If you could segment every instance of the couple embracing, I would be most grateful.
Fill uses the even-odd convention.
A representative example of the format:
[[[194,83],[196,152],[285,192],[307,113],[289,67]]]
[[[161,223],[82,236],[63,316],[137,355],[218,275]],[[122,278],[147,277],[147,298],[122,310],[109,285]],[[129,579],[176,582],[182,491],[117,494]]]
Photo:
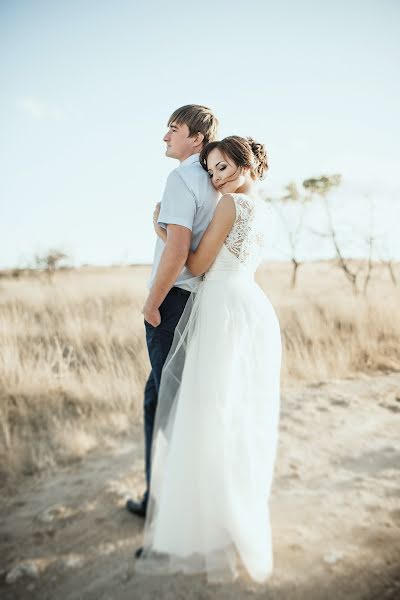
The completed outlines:
[[[271,303],[254,280],[254,273],[261,260],[266,235],[262,204],[253,191],[254,182],[263,177],[268,167],[265,146],[250,139],[232,135],[216,142],[218,122],[209,107],[188,105],[175,110],[168,122],[168,131],[164,137],[167,156],[179,160],[180,164],[168,177],[163,197],[154,214],[154,227],[158,236],[148,298],[143,309],[151,368],[144,395],[145,455],[147,489],[141,501],[127,500],[127,510],[145,518],[143,547],[136,552],[135,570],[148,573],[206,573],[209,581],[233,580],[243,568],[252,579],[262,583],[272,572],[272,547],[268,504],[276,452],[279,412],[281,341],[279,324]]]

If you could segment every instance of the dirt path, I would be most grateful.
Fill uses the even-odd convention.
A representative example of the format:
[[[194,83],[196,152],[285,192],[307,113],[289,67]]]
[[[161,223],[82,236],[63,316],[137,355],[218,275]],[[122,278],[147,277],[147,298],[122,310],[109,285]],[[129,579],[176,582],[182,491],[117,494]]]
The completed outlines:
[[[112,453],[94,453],[83,462],[23,483],[13,495],[1,497],[1,562],[0,596],[3,600],[24,598],[46,600],[201,599],[255,598],[295,600],[380,600],[400,598],[400,373],[299,387],[285,392],[282,404],[281,433],[277,467],[271,502],[275,565],[274,574],[265,586],[254,586],[245,581],[223,586],[208,586],[203,577],[147,577],[133,573],[133,551],[141,542],[142,521],[124,511],[125,498],[143,489],[141,427],[134,432],[132,443],[123,443]]]

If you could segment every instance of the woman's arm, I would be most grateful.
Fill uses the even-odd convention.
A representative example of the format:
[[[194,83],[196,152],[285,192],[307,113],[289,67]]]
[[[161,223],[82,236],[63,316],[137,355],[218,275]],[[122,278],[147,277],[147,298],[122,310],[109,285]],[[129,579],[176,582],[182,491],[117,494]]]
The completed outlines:
[[[213,262],[222,246],[235,221],[236,215],[236,209],[234,199],[230,194],[223,195],[218,203],[212,219],[202,238],[196,251],[190,251],[186,263],[186,265],[195,276],[201,275],[206,272]]]
[[[236,210],[234,201],[231,195],[225,194],[219,201],[212,219],[203,236],[196,251],[190,251],[186,263],[186,265],[195,276],[201,275],[206,272],[211,265],[217,255],[233,225],[236,217]],[[167,231],[157,223],[160,210],[160,203],[158,203],[153,214],[153,223],[156,234],[166,243],[167,238]]]
[[[159,203],[161,202],[157,203],[155,209],[153,213],[153,223],[156,234],[161,238],[164,242],[165,243],[167,239],[167,232],[165,228],[161,227],[158,223],[158,219],[160,211],[161,203]]]

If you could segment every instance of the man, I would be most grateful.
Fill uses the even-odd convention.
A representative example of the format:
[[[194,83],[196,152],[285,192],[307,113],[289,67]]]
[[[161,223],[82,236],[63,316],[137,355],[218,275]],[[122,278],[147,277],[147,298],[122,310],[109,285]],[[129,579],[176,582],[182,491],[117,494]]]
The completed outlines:
[[[145,319],[146,339],[151,366],[151,372],[145,387],[144,400],[145,464],[147,489],[139,503],[129,498],[125,507],[134,514],[145,518],[149,493],[151,462],[151,448],[158,393],[161,377],[162,369],[172,344],[175,329],[182,314],[191,291],[196,288],[201,277],[195,277],[185,266],[189,251],[196,249],[204,232],[212,218],[218,198],[218,194],[211,183],[208,175],[199,162],[199,155],[204,145],[216,139],[217,133],[218,121],[209,108],[199,105],[186,105],[176,110],[171,116],[168,122],[168,131],[162,140],[167,143],[166,156],[179,160],[180,165],[169,174],[162,199],[158,221],[167,231],[166,244],[157,237],[153,266],[149,284],[150,291],[142,311]]]

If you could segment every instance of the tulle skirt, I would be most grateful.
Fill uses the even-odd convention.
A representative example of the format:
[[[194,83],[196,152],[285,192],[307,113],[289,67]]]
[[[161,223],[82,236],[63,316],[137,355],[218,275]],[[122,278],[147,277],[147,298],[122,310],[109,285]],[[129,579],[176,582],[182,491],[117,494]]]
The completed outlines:
[[[278,320],[270,302],[251,276],[243,273],[226,272],[208,276],[191,297],[176,330],[173,344],[163,370],[153,439],[150,495],[145,526],[143,555],[136,561],[135,570],[148,573],[206,573],[209,581],[228,581],[236,578],[242,567],[256,582],[264,582],[272,572],[273,560],[268,502],[276,454],[279,410],[281,339]]]

